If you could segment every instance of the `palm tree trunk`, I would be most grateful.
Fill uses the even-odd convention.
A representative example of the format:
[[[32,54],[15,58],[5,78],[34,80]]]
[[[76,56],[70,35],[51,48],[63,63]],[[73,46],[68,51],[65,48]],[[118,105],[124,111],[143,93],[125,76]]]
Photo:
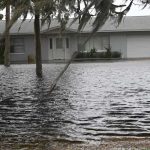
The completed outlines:
[[[7,67],[11,66],[10,65],[10,32],[8,29],[5,34],[5,44],[4,59],[4,65]],[[10,20],[10,7],[9,2],[7,2],[6,9],[6,26],[5,24],[6,30],[8,28]]]
[[[36,55],[36,74],[38,77],[42,77],[42,68],[41,53],[41,46],[40,31],[40,17],[39,13],[36,13],[35,16],[34,26],[35,36],[35,41]]]

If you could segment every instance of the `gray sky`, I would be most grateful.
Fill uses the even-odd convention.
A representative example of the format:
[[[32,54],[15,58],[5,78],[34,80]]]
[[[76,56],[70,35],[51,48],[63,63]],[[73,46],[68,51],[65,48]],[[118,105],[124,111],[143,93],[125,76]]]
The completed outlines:
[[[142,8],[141,4],[140,6],[138,5],[137,4],[136,1],[134,1],[136,4],[137,5],[133,5],[130,11],[128,12],[127,16],[141,16],[150,15],[150,7],[147,7],[143,9]],[[125,0],[115,0],[115,3],[117,4],[121,4],[123,3],[121,2]]]
[[[150,15],[150,8],[145,8],[143,11],[141,7],[137,7],[136,5],[136,7],[134,6],[127,15],[128,16],[141,16]]]

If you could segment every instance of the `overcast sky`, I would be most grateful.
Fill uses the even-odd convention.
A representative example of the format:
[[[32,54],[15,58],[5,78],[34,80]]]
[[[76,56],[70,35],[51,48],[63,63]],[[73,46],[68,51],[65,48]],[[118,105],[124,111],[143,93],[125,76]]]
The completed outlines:
[[[128,16],[141,16],[150,15],[150,8],[141,9],[143,8],[136,6],[132,7],[132,8],[127,15]]]
[[[131,10],[128,12],[127,16],[141,16],[150,15],[150,7],[145,7],[147,8],[141,9],[144,8],[140,5],[141,6],[137,5],[136,1],[134,1],[135,3],[135,5],[133,5]],[[123,0],[115,0],[115,3],[118,4],[122,4],[122,1],[125,1]]]

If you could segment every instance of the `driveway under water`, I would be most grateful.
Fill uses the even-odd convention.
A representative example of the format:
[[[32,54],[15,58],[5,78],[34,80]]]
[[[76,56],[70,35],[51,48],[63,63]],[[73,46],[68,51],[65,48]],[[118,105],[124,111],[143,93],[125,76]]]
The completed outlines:
[[[52,93],[49,93],[50,85],[65,64],[51,64],[43,65],[43,69],[44,75],[42,79],[38,79],[35,75],[35,65],[13,65],[9,68],[6,68],[0,65],[0,137],[32,137],[36,136],[43,137],[50,137],[54,139],[87,140],[92,140],[99,141],[102,136],[150,136],[150,61],[124,61],[126,62],[104,63],[73,63],[61,78],[58,83],[55,89]]]

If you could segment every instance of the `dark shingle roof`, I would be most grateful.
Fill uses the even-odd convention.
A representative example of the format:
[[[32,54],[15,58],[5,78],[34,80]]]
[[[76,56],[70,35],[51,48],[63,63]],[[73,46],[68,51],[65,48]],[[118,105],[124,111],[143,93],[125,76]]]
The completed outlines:
[[[128,16],[124,18],[121,24],[117,27],[114,23],[114,21],[110,20],[107,21],[104,26],[99,29],[98,32],[119,32],[136,31],[150,31],[150,16]],[[13,26],[11,29],[11,34],[33,34],[34,32],[33,20],[27,20],[23,23],[21,24],[22,20],[18,20]],[[49,29],[47,28],[49,27],[45,24],[41,29],[41,32],[46,32],[47,30],[52,30],[56,28],[60,27],[58,22],[56,21],[58,20],[53,20]],[[90,20],[83,30],[84,33],[90,32],[92,29],[92,20]],[[78,22],[76,22],[71,26],[69,25],[70,23],[68,23],[67,28],[68,30],[73,31],[77,31],[78,26]],[[5,21],[3,20],[1,21],[0,22],[0,34],[3,33],[3,32],[5,28]],[[71,22],[71,18],[70,21]],[[21,26],[21,28],[19,27]],[[19,29],[20,28],[20,31]]]

